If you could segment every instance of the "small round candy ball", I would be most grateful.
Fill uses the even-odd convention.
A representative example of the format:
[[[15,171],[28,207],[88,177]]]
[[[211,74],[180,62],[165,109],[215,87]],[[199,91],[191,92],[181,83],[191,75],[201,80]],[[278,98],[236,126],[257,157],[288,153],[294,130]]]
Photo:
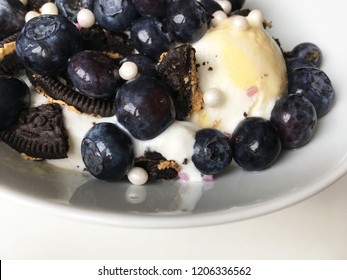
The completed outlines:
[[[213,17],[211,21],[212,26],[215,27],[219,25],[223,20],[227,19],[227,16],[225,12],[223,11],[215,11],[217,12],[213,13]]]
[[[28,1],[29,0],[20,0],[20,1],[25,7],[27,5]]]
[[[232,5],[229,1],[225,0],[217,0],[216,2],[220,5],[225,13],[228,14],[230,13],[232,9]]]
[[[119,74],[122,79],[126,80],[130,80],[134,79],[137,75],[138,73],[138,69],[137,65],[133,62],[129,61],[125,61],[121,66],[119,70]]]
[[[50,2],[43,4],[40,10],[42,15],[46,15],[44,14],[51,15],[58,15],[59,13],[57,6],[53,3]]]
[[[132,184],[137,185],[144,185],[148,180],[148,174],[146,170],[140,167],[133,167],[128,173],[127,175],[128,179]]]
[[[79,11],[77,15],[77,21],[79,25],[83,28],[88,28],[92,27],[95,23],[95,17],[92,11],[88,9],[84,8]]]
[[[235,16],[231,16],[230,19],[232,26],[235,30],[243,31],[247,30],[250,26],[248,21],[244,16],[238,15],[233,15]]]
[[[254,23],[252,24],[257,24],[259,26],[263,26],[264,18],[262,12],[259,10],[252,10],[249,14],[247,18],[248,18],[248,21]]]
[[[33,18],[40,16],[40,14],[38,12],[34,11],[30,11],[26,13],[25,18],[25,22],[27,22]]]
[[[220,106],[223,100],[223,94],[219,89],[215,88],[211,88],[204,93],[203,98],[204,102],[207,107],[215,107]]]

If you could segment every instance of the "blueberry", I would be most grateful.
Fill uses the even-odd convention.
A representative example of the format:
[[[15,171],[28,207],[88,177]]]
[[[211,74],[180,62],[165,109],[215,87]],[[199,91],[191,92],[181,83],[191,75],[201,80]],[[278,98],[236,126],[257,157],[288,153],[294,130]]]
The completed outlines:
[[[171,38],[176,41],[183,43],[194,42],[200,39],[204,35],[207,30],[208,24],[208,16],[201,4],[194,0],[176,0],[171,3],[168,10],[166,19],[169,32]]]
[[[9,76],[0,76],[0,132],[10,127],[13,122],[17,117],[22,110],[30,106],[30,91],[27,85],[21,80],[17,78]]]
[[[317,117],[315,109],[311,102],[303,96],[298,94],[293,94],[289,95],[286,95],[280,98],[276,103],[271,113],[271,120],[278,129],[282,144],[282,147],[288,149],[295,149],[301,147],[309,142],[315,133],[317,125]]]
[[[158,60],[161,54],[169,50],[171,43],[166,29],[163,23],[157,19],[148,16],[139,18],[133,22],[131,29],[131,39],[135,48],[139,53],[150,57],[151,59]]]
[[[173,102],[171,98],[171,93],[167,86],[157,79],[149,76],[140,76],[124,84],[118,91],[115,99],[116,115],[120,124],[124,126],[135,138],[142,140],[146,140],[154,138],[164,131],[175,120],[175,111]]]
[[[16,32],[20,31],[23,26],[24,26],[25,22],[25,16],[26,12],[25,7],[20,1],[6,0],[0,0],[0,41],[11,35]]]
[[[130,26],[133,21],[138,15],[137,11],[131,0],[112,0],[114,1],[106,0],[95,0],[94,7],[93,11],[96,19],[100,26],[111,32],[122,32],[126,30]]]
[[[293,48],[293,50],[287,54],[289,58],[299,59],[303,61],[311,64],[315,67],[319,68],[321,66],[322,60],[322,52],[320,48],[316,45],[312,43],[306,42],[308,43],[302,43]]]
[[[94,2],[94,0],[55,0],[55,3],[57,6],[60,14],[65,16],[74,21],[76,21],[76,17],[78,12],[83,8],[86,8],[90,10],[93,10]]]
[[[134,63],[137,65],[139,74],[147,76],[158,77],[158,74],[156,70],[156,63],[151,59],[147,56],[139,54],[133,54],[125,56],[120,62],[121,66],[124,62],[129,61]]]
[[[241,9],[245,3],[245,0],[227,0],[231,3],[232,7],[232,11],[236,11]]]
[[[195,166],[202,174],[207,175],[214,175],[218,174],[224,170],[225,168],[229,166],[232,160],[232,151],[229,138],[219,130],[211,128],[205,128],[197,131],[195,136],[194,151],[192,158],[192,160]]]
[[[134,161],[134,153],[132,141],[128,134],[121,129],[115,124],[103,122],[95,125],[87,132],[81,143],[81,150],[82,158],[87,170],[95,177],[107,181],[116,180],[121,178],[126,175],[132,166]]]
[[[205,10],[207,14],[212,15],[217,11],[221,10],[222,12],[223,10],[223,8],[214,0],[201,0],[201,4]]]
[[[74,86],[82,94],[92,98],[102,98],[106,99],[112,97],[114,97],[119,87],[123,84],[123,80],[118,76],[118,67],[110,57],[100,52],[87,50],[78,53],[69,60],[67,71],[68,69],[68,75]]]
[[[167,0],[132,0],[136,8],[140,15],[145,16],[152,16],[156,18],[164,18],[166,15],[167,4]]]
[[[334,103],[335,97],[335,92],[332,85],[331,81],[327,75],[321,70],[311,67],[307,67],[303,68],[298,68],[294,70],[288,74],[288,94],[298,94],[302,95],[308,99],[312,103],[315,108],[318,118],[319,118],[326,114],[332,107]]]
[[[233,153],[235,162],[241,167],[246,170],[253,171],[258,171],[270,167],[277,159],[282,149],[280,137],[276,128],[270,121],[259,117],[249,117],[240,122],[233,133],[232,142]]]
[[[311,62],[304,60],[300,58],[290,58],[286,57],[285,59],[287,71],[288,74],[296,69],[301,68],[312,67],[310,68],[315,67]]]
[[[66,69],[69,58],[81,49],[81,40],[79,31],[75,25],[69,20],[66,17],[58,15],[44,15],[42,16],[36,17],[27,22],[17,39],[16,44],[16,51],[20,60],[26,68],[44,75],[51,75],[56,74],[65,69]]]

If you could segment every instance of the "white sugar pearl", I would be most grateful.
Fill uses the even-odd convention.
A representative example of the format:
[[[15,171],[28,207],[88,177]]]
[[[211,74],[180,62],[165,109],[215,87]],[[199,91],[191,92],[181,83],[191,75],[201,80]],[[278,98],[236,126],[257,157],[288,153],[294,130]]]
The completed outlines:
[[[25,18],[25,22],[27,22],[33,18],[41,15],[37,12],[35,11],[30,11],[26,13]]]
[[[218,26],[220,22],[221,22],[227,18],[227,14],[226,16],[225,12],[221,11],[217,11],[212,15],[213,17],[211,21],[212,26],[214,27]]]
[[[125,196],[126,201],[131,204],[139,204],[145,201],[147,197],[147,191],[145,187],[143,186],[136,186],[132,185],[131,187],[130,185],[126,191]]]
[[[89,28],[93,26],[95,23],[95,17],[92,11],[88,9],[82,9],[78,12],[77,17],[77,21],[81,27],[85,28]]]
[[[223,98],[223,94],[219,89],[215,88],[212,88],[204,92],[203,99],[206,106],[211,107],[216,107],[222,104]]]
[[[261,26],[263,25],[264,18],[262,12],[259,10],[252,10],[247,17],[248,20],[254,24]]]
[[[235,30],[243,31],[247,30],[250,26],[248,20],[243,16],[237,15],[233,15],[235,16],[231,16],[230,19],[232,26]]]
[[[135,63],[130,61],[125,61],[121,66],[119,70],[119,74],[121,78],[125,80],[129,80],[133,79],[137,76],[138,72],[138,68],[136,64]]]
[[[40,10],[41,14],[44,15],[58,15],[59,11],[58,13],[58,9],[57,6],[53,3],[49,2],[42,5],[42,6]]]
[[[216,1],[222,8],[226,14],[229,14],[230,13],[232,9],[232,5],[229,1],[225,0],[218,0],[220,1]]]
[[[28,2],[28,0],[21,0],[19,1],[23,3],[22,4],[26,6]]]
[[[148,174],[146,170],[140,167],[133,167],[128,173],[127,175],[128,179],[132,184],[137,185],[141,185],[145,184],[148,180]]]

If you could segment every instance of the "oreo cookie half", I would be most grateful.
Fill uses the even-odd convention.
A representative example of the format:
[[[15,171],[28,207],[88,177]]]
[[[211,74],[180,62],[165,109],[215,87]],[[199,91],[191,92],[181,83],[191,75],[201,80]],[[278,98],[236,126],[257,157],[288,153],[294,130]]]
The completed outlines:
[[[203,105],[203,94],[198,85],[199,81],[196,64],[195,49],[189,44],[184,44],[165,53],[163,53],[157,66],[158,73],[162,80],[171,87],[174,92],[173,98],[176,106],[176,119],[181,120],[186,120],[192,112],[196,112],[201,110]]]
[[[58,159],[67,157],[68,145],[68,139],[63,122],[62,108],[57,104],[46,104],[36,107],[31,107],[23,110],[18,119],[10,128],[0,133],[0,139],[9,146],[29,159],[37,160],[40,159]]]
[[[27,75],[30,81],[34,87],[36,91],[46,96],[51,98],[53,102],[60,103],[69,107],[73,107],[76,111],[96,116],[105,117],[115,116],[115,108],[113,99],[93,99],[81,94],[70,87],[66,85],[62,82],[56,77],[47,76],[38,74],[33,72],[27,71]]]

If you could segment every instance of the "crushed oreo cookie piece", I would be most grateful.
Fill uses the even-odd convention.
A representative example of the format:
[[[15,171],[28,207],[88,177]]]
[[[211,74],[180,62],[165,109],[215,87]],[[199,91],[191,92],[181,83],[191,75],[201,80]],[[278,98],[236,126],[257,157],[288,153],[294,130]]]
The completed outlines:
[[[56,104],[46,104],[36,107],[31,107],[22,111],[17,121],[8,129],[0,133],[0,139],[9,146],[29,159],[55,159],[66,158],[69,146],[68,143],[68,137],[65,130],[62,112],[60,105]]]
[[[176,178],[181,168],[176,162],[172,160],[168,160],[159,153],[157,152],[151,152],[147,151],[143,156],[136,158],[134,166],[141,167],[145,169],[151,178],[158,179],[170,180]]]
[[[88,50],[99,51],[104,53],[108,55],[112,58],[118,60],[124,57],[133,53],[134,49],[128,37],[125,33],[112,33],[102,28],[95,24],[92,28],[86,29],[81,29],[81,35],[82,39],[83,49]]]
[[[198,82],[198,77],[195,54],[195,49],[189,44],[184,44],[169,51],[161,56],[160,61],[157,66],[158,73],[162,80],[171,87],[174,92],[173,101],[174,99],[177,114],[175,119],[182,120],[186,120],[192,112],[196,112],[201,110],[203,105],[203,94],[199,88]]]

